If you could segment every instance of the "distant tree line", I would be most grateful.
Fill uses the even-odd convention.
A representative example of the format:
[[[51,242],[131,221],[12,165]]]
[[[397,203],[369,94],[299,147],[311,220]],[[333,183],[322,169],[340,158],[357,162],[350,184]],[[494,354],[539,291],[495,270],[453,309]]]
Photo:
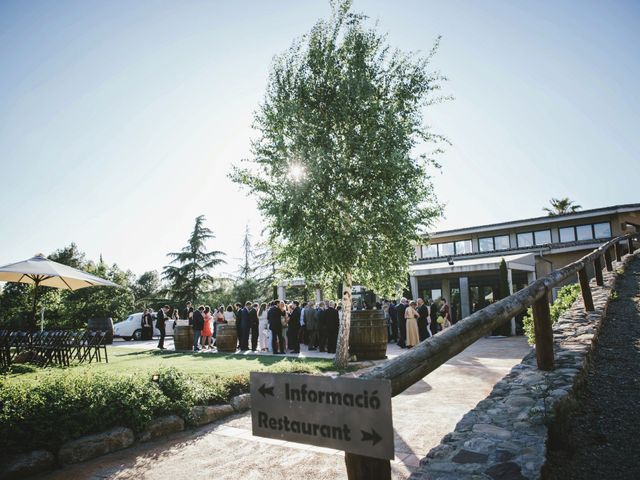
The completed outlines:
[[[39,329],[42,309],[44,309],[44,328],[83,329],[90,318],[111,317],[117,321],[148,306],[156,310],[163,304],[181,308],[187,300],[215,306],[249,300],[263,301],[273,297],[276,267],[271,261],[269,249],[259,245],[253,247],[247,226],[243,243],[243,261],[238,275],[223,277],[213,277],[212,269],[224,263],[222,251],[206,251],[207,242],[215,238],[212,231],[204,225],[205,216],[198,216],[187,244],[181,251],[168,253],[170,264],[164,267],[161,274],[154,270],[147,271],[138,276],[129,270],[124,270],[116,264],[108,264],[100,257],[98,261],[89,260],[74,242],[47,255],[50,260],[85,271],[118,284],[123,288],[93,287],[72,291],[43,287],[39,289],[37,308]],[[33,299],[33,286],[21,283],[6,283],[0,291],[0,328],[20,329],[25,327],[30,319]]]

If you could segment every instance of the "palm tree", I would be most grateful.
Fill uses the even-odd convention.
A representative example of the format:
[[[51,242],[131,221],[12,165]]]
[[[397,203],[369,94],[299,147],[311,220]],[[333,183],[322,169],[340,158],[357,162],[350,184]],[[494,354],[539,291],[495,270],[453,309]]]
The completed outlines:
[[[553,216],[562,215],[570,213],[575,213],[577,210],[582,208],[580,205],[574,204],[574,202],[567,197],[557,199],[553,197],[550,201],[552,208],[543,207],[543,211],[548,212],[548,216]]]
[[[166,254],[173,259],[170,264],[176,263],[180,266],[170,265],[164,267],[163,278],[169,282],[169,291],[174,300],[183,301],[196,301],[212,284],[214,279],[208,272],[215,266],[226,262],[220,258],[224,253],[220,251],[206,252],[205,247],[206,241],[214,237],[213,232],[203,225],[205,217],[201,215],[196,218],[194,229],[186,246],[179,252],[173,252]]]

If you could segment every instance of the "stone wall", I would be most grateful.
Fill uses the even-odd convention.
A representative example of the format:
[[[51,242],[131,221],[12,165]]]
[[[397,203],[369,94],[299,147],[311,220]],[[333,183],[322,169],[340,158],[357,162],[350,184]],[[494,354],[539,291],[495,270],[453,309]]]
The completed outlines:
[[[540,472],[546,458],[547,424],[553,419],[558,402],[569,397],[571,391],[589,360],[589,355],[597,337],[600,324],[605,315],[611,292],[615,286],[616,276],[615,271],[629,261],[630,257],[626,255],[621,264],[614,262],[614,273],[604,272],[604,287],[598,287],[593,280],[591,284],[595,312],[586,313],[581,296],[553,327],[554,337],[555,369],[549,372],[539,371],[536,366],[535,351],[530,354],[495,386],[491,394],[463,417],[452,432],[446,435],[438,446],[432,449],[420,463],[418,470],[411,475],[410,480],[510,479],[540,479]]]

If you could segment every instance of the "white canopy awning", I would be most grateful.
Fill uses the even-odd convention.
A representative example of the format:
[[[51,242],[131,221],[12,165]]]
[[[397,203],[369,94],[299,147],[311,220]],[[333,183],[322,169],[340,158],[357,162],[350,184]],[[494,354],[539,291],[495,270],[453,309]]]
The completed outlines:
[[[522,254],[517,254],[487,257],[461,258],[451,257],[454,265],[450,265],[446,259],[433,263],[423,263],[410,265],[409,270],[411,276],[424,276],[448,274],[467,273],[497,270],[503,258],[509,269],[531,272],[535,272],[535,254],[531,253],[524,253]]]

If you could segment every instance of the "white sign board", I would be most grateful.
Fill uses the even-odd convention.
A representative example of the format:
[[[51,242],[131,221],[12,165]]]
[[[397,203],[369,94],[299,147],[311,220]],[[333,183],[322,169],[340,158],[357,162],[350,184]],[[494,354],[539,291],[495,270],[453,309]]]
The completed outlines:
[[[250,376],[252,412],[252,431],[255,436],[279,439],[332,448],[371,457],[394,459],[394,440],[391,407],[391,383],[387,380],[374,380],[354,378],[334,378],[322,376],[252,372]]]

